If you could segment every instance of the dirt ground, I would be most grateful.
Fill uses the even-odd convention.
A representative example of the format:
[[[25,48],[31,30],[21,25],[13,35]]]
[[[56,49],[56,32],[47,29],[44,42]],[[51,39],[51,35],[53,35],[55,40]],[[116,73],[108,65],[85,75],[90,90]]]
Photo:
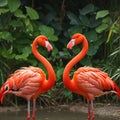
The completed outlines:
[[[109,116],[120,119],[120,105],[114,105],[108,104],[96,103],[95,105],[94,103],[95,111],[95,115]],[[53,109],[55,110],[55,109],[60,111],[63,110],[68,110],[74,112],[80,112],[87,113],[87,105],[88,104],[84,105],[80,103],[78,104],[62,105],[60,105],[56,106],[58,107],[54,106],[47,108],[44,109],[50,109],[48,110]],[[26,110],[26,106],[22,106],[18,108],[12,107],[0,107],[0,112],[7,112],[11,111],[14,112],[22,110]],[[41,108],[36,108],[41,110],[45,108],[39,107]]]
[[[98,103],[94,105],[95,114],[97,115],[108,116],[109,116],[120,119],[120,105],[117,105],[105,104]],[[88,112],[87,107],[87,105],[84,105],[78,104],[76,105],[72,105],[69,107],[70,111],[76,112],[80,112],[87,113]]]

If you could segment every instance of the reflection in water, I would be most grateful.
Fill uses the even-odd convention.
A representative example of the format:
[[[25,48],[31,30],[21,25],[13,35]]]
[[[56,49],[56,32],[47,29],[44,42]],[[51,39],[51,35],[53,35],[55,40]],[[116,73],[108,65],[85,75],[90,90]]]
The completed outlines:
[[[87,120],[87,114],[83,113],[74,112],[66,111],[60,111],[50,110],[52,111],[46,110],[37,110],[36,120]],[[27,112],[22,111],[20,112],[10,112],[0,113],[0,120],[26,120],[26,114]],[[101,116],[97,116],[96,114],[95,119],[96,120],[117,120],[114,118],[110,118]]]

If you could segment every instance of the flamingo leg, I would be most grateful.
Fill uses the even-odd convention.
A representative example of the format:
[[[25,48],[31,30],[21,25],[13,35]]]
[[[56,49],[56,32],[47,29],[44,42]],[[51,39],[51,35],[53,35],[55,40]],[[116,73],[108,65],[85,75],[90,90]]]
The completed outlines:
[[[94,115],[94,109],[93,104],[93,100],[89,101],[91,100],[88,100],[88,120],[94,120],[95,116]]]
[[[94,120],[95,117],[94,112],[93,100],[91,100],[91,110],[92,110],[91,114],[92,120]]]
[[[91,112],[90,107],[90,102],[91,101],[87,100],[88,104],[88,120],[92,119],[91,118],[91,117],[90,110]]]
[[[35,115],[36,107],[36,99],[33,99],[33,107],[32,116],[32,120],[35,120],[35,116],[37,115]]]
[[[30,100],[28,100],[28,104],[27,111],[27,120],[30,120]]]

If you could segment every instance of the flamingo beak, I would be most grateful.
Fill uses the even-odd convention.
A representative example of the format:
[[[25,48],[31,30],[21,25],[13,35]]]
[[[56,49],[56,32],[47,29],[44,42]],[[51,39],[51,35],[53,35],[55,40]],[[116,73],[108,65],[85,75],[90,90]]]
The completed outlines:
[[[2,91],[0,89],[0,102],[2,105],[3,101],[4,95]]]
[[[52,50],[48,51],[48,58],[51,56],[52,52]]]
[[[51,44],[50,45],[49,41],[45,41],[45,46],[49,52],[50,51],[53,49],[53,48]]]
[[[68,50],[69,49],[72,49],[74,47],[75,43],[75,39],[71,39],[67,45]]]
[[[68,50],[71,56],[73,56],[73,54],[72,50],[75,44],[75,39],[71,39],[69,43],[67,45]]]
[[[45,43],[45,45],[48,51],[48,57],[50,57],[52,52],[53,47],[52,46],[47,40]]]
[[[68,49],[69,52],[72,57],[73,55],[73,53],[72,49]]]

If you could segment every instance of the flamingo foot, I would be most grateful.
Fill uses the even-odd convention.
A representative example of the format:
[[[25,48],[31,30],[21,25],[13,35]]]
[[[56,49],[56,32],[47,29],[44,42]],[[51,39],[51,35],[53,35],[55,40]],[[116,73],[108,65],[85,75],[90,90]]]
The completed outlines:
[[[88,120],[90,120],[90,116],[88,114]]]
[[[94,112],[93,110],[92,115],[92,120],[94,120],[95,117]]]
[[[95,117],[92,117],[92,120],[94,120]]]
[[[35,120],[35,116],[32,116],[32,120]]]
[[[26,120],[30,120],[30,115],[28,113]]]

